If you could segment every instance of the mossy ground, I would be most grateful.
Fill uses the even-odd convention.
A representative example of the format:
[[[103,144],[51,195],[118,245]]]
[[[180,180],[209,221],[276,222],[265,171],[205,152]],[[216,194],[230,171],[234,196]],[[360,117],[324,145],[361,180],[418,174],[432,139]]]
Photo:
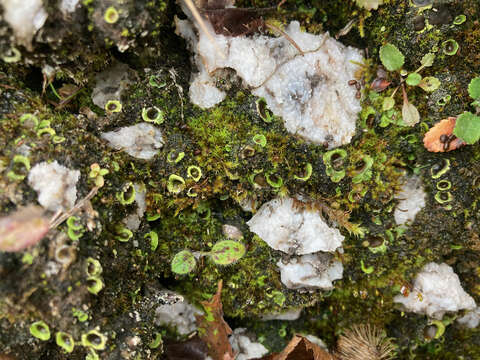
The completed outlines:
[[[277,16],[281,21],[298,18],[309,31],[338,31],[353,17],[357,16],[365,34],[362,39],[356,27],[343,39],[346,43],[369,48],[370,58],[363,74],[368,85],[375,77],[378,48],[387,41],[396,45],[406,56],[406,69],[417,69],[422,56],[439,46],[434,65],[421,74],[440,78],[442,86],[431,94],[417,88],[407,88],[409,100],[418,107],[423,122],[412,128],[399,125],[392,117],[390,123],[382,122],[382,98],[391,95],[399,76],[391,73],[392,87],[379,94],[365,90],[363,109],[352,144],[342,147],[348,154],[341,168],[346,176],[336,184],[327,176],[323,145],[311,145],[285,131],[279,117],[267,124],[257,112],[256,98],[243,89],[233,75],[222,86],[229,91],[227,99],[213,109],[201,110],[188,102],[188,86],[191,70],[188,53],[171,32],[164,29],[157,48],[122,54],[111,52],[108,57],[118,57],[138,71],[138,80],[122,99],[123,112],[110,115],[90,103],[92,84],[87,82],[84,89],[63,109],[55,109],[47,99],[54,100],[52,93],[40,96],[41,84],[30,90],[26,84],[27,69],[18,67],[17,78],[2,76],[0,143],[5,144],[0,153],[0,209],[3,214],[35,201],[37,195],[24,181],[12,181],[4,175],[11,170],[23,172],[11,162],[23,144],[30,146],[29,163],[55,160],[82,173],[77,192],[81,199],[94,185],[87,175],[93,162],[109,170],[105,183],[90,203],[97,214],[84,212],[80,215],[83,226],[91,225],[78,242],[68,241],[76,250],[76,260],[67,268],[49,272],[59,232],[66,232],[65,224],[29,253],[0,255],[0,318],[2,351],[24,358],[67,358],[52,340],[43,344],[28,333],[29,324],[42,318],[53,331],[65,331],[80,339],[81,334],[97,326],[109,337],[104,358],[113,358],[126,351],[140,358],[159,358],[160,351],[147,348],[157,332],[166,331],[154,325],[155,294],[163,287],[178,291],[197,304],[215,292],[217,281],[224,279],[222,298],[225,314],[232,327],[243,325],[254,331],[272,350],[279,350],[295,332],[314,333],[333,347],[337,335],[352,324],[369,322],[385,329],[398,346],[398,358],[479,359],[480,337],[477,330],[465,330],[452,323],[441,340],[424,341],[423,330],[429,321],[423,316],[402,313],[392,302],[402,286],[409,285],[419,269],[429,261],[448,262],[460,277],[464,288],[480,303],[479,263],[480,199],[480,145],[469,146],[447,154],[428,153],[421,142],[426,129],[440,119],[468,109],[467,84],[479,68],[480,42],[477,18],[480,13],[480,5],[475,1],[441,1],[452,17],[464,13],[468,20],[461,25],[439,24],[418,33],[411,23],[421,10],[405,1],[390,1],[371,14],[346,1],[287,4]],[[246,222],[252,216],[239,205],[259,205],[275,197],[300,194],[315,207],[323,209],[328,219],[339,223],[346,238],[343,253],[336,254],[345,267],[344,276],[331,291],[299,292],[283,288],[275,263],[283,256],[247,230]],[[142,108],[156,106],[164,111],[166,121],[160,125],[166,143],[152,161],[137,160],[122,151],[111,151],[99,137],[100,132],[141,122]],[[222,224],[233,224],[243,231],[247,254],[235,264],[222,268],[203,256],[191,274],[177,277],[170,270],[170,260],[179,250],[206,251],[223,238]],[[409,228],[396,227],[393,217],[394,194],[398,189],[404,172],[420,174],[428,194],[427,205]],[[146,188],[147,216],[128,242],[118,242],[118,229],[125,217],[135,211],[136,205],[121,205],[115,196],[126,182],[141,184]],[[102,263],[105,288],[96,296],[86,291],[85,258],[94,257]],[[50,127],[65,140],[56,144],[50,135],[37,136],[37,132],[18,121],[23,113],[35,113],[39,120],[50,120]],[[445,205],[435,201],[437,180],[430,175],[443,166],[448,158],[451,168],[441,178],[451,182],[452,201]],[[298,321],[257,321],[262,315],[304,307],[303,316]],[[167,191],[168,178],[172,173],[185,178],[185,189],[177,195]],[[459,43],[460,51],[454,56],[443,55],[440,44],[451,37]],[[374,254],[367,247],[378,237],[385,239],[388,251]],[[202,175],[198,182],[186,175],[189,165],[201,167]],[[153,230],[158,234],[159,244],[155,252],[145,235]],[[92,80],[100,62],[92,64],[80,77]],[[132,335],[141,337],[141,346],[132,350],[127,344]],[[68,359],[85,358],[85,349],[78,345]],[[295,178],[304,175],[306,164],[312,164],[312,176],[306,181]],[[89,320],[80,322],[71,309],[83,309]],[[169,154],[185,153],[180,162],[168,161]],[[265,147],[253,142],[254,135],[266,136]],[[437,102],[449,93],[452,100],[443,106]],[[69,80],[61,75],[54,84],[57,88]],[[367,158],[374,160],[368,172],[363,167]],[[395,109],[400,110],[402,99],[398,90]],[[93,116],[82,115],[87,107],[95,112]],[[12,70],[2,65],[4,75]],[[266,2],[255,6],[277,5]],[[272,185],[282,179],[281,186]]]

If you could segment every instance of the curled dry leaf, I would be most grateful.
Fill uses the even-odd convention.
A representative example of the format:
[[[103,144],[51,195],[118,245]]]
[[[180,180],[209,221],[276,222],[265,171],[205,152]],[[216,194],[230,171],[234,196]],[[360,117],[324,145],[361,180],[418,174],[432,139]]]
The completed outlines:
[[[182,360],[186,359],[193,360],[204,360],[207,356],[207,346],[204,341],[197,336],[181,342],[166,343],[165,356],[167,360]]]
[[[202,340],[207,344],[209,356],[214,360],[233,360],[234,358],[233,351],[228,339],[228,336],[233,332],[223,318],[223,312],[221,300],[222,280],[219,280],[217,291],[210,301],[201,302],[205,312],[203,315],[196,315],[198,330],[201,341]]]
[[[276,8],[236,8],[232,7],[234,1],[224,0],[201,0],[196,2],[200,12],[209,20],[216,34],[221,34],[227,36],[240,36],[252,34],[264,28],[265,24],[264,20],[261,17],[262,14],[273,11]]]
[[[0,251],[15,252],[20,251],[28,247],[36,244],[45,236],[49,229],[49,221],[44,215],[44,210],[37,206],[27,206],[29,207],[22,208],[11,214],[4,217],[0,218]]]
[[[335,356],[330,354],[319,346],[311,342],[304,337],[299,335],[295,335],[290,342],[281,353],[268,355],[259,360],[334,360],[338,359]]]
[[[391,83],[384,78],[382,78],[376,77],[371,84],[371,89],[376,92],[381,92],[385,90]]]
[[[460,139],[454,136],[453,133],[456,121],[456,117],[450,117],[442,120],[433,126],[425,135],[423,140],[424,146],[428,151],[433,152],[446,152],[454,150],[466,144]]]

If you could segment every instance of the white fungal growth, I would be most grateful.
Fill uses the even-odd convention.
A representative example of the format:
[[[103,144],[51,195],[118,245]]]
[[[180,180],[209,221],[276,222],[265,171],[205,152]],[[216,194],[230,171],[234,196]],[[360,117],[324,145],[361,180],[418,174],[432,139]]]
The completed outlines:
[[[304,56],[284,37],[274,38],[262,35],[233,37],[215,34],[210,25],[210,32],[213,36],[215,43],[201,30],[197,39],[189,21],[176,19],[177,33],[190,42],[191,48],[195,54],[195,61],[200,73],[194,74],[190,89],[190,97],[192,102],[201,107],[208,108],[223,100],[226,94],[217,89],[214,80],[211,76],[216,70],[226,68],[234,69],[254,95],[264,97],[270,110],[276,115],[281,116],[288,131],[297,134],[314,143],[327,143],[330,148],[349,143],[354,133],[357,115],[361,108],[354,87],[348,85],[349,80],[354,79],[358,66],[363,60],[360,50],[345,46],[332,38],[328,34],[314,35],[301,31],[299,23],[295,21],[290,23],[285,29],[285,33],[302,49]]]
[[[328,226],[316,210],[300,209],[294,206],[294,200],[290,198],[281,199],[277,198],[263,205],[259,210],[247,223],[251,231],[255,233],[271,247],[276,250],[280,250],[286,253],[301,255],[314,253],[319,251],[332,252],[342,245],[344,238],[340,233],[338,229]]]
[[[0,3],[3,9],[3,18],[10,26],[13,30],[17,43],[24,46],[29,50],[32,50],[31,44],[33,37],[36,33],[44,24],[48,16],[48,15],[43,6],[42,0],[0,0]]]
[[[102,133],[101,137],[109,142],[109,146],[117,150],[125,150],[130,155],[136,158],[148,160],[154,157],[158,151],[164,144],[164,142],[161,131],[150,124],[142,123],[131,126],[120,128],[114,131]]]
[[[30,171],[28,177],[28,183],[38,194],[38,202],[46,209],[52,211],[64,211],[73,207],[77,198],[76,191],[76,184],[80,176],[80,171],[76,170],[71,170],[61,165],[56,161],[51,163],[43,162],[35,165]]]
[[[316,254],[310,254],[298,257],[291,258],[285,265],[281,259],[276,265],[280,268],[281,274],[281,280],[288,288],[293,289],[305,288],[310,289],[321,289],[328,290],[333,289],[333,281],[342,278],[343,272],[343,267],[342,263],[334,259],[333,255],[320,252]]]
[[[456,312],[463,309],[472,310],[476,308],[475,300],[463,290],[458,276],[449,265],[444,263],[438,264],[432,262],[425,265],[415,278],[413,289],[407,297],[399,295],[394,298],[394,301],[403,305],[408,311],[420,314],[425,314],[432,318],[441,319],[446,312]]]
[[[236,356],[235,359],[238,360],[243,360],[256,359],[260,358],[268,353],[268,349],[264,347],[261,343],[257,342],[253,336],[249,336],[245,328],[236,328],[233,332],[231,336],[229,337],[229,341]]]
[[[402,187],[400,192],[395,195],[394,197],[400,201],[395,209],[394,216],[395,220],[398,225],[404,224],[408,222],[413,222],[417,213],[425,206],[425,200],[426,194],[423,188],[421,177],[416,176],[409,176],[406,180]]]
[[[155,317],[154,322],[156,326],[167,325],[175,328],[179,335],[186,335],[196,330],[197,329],[195,315],[199,315],[203,313],[184,299],[172,304],[164,304],[157,307],[155,311]]]

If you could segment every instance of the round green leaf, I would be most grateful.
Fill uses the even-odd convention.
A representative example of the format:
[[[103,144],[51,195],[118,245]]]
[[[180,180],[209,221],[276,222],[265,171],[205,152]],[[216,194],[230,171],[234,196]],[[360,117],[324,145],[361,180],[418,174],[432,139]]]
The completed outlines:
[[[417,86],[420,82],[422,78],[420,74],[416,73],[410,73],[406,79],[406,83],[411,86]]]
[[[389,110],[393,108],[395,104],[395,100],[391,97],[385,97],[383,100],[382,109],[385,111]]]
[[[228,265],[233,263],[237,261],[242,258],[246,251],[245,246],[241,243],[236,241],[230,240],[225,240],[219,242],[215,244],[209,254],[214,262],[219,265]]]
[[[404,56],[397,47],[392,44],[388,44],[384,45],[380,48],[380,60],[387,70],[392,71],[399,70],[403,65],[405,60]]]
[[[476,99],[474,100],[480,99],[480,77],[476,77],[471,80],[469,85],[468,87],[468,91],[471,98]]]
[[[194,256],[191,252],[187,250],[183,250],[176,254],[173,259],[171,265],[171,269],[174,273],[183,275],[189,273],[194,269],[196,265],[196,261]]]
[[[435,54],[433,53],[428,53],[424,55],[421,60],[421,63],[423,67],[428,67],[432,66],[435,58]]]
[[[464,141],[468,144],[473,144],[480,139],[480,117],[475,115],[470,112],[465,112],[458,117],[453,131],[453,134]]]
[[[420,87],[425,91],[428,92],[432,92],[436,90],[440,87],[441,83],[436,77],[430,76],[422,79],[418,85]]]

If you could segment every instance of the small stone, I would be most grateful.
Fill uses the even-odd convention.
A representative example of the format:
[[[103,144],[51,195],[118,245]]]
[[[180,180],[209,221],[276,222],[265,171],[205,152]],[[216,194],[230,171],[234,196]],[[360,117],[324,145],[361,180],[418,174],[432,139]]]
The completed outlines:
[[[130,155],[137,158],[148,160],[154,157],[160,148],[165,144],[162,136],[162,132],[151,124],[141,123],[127,127],[123,127],[113,131],[101,133],[101,137],[109,142],[109,146],[117,150],[125,150]]]
[[[407,297],[400,295],[395,296],[394,301],[403,305],[407,311],[419,314],[425,314],[430,317],[441,320],[446,312],[456,312],[463,309],[472,310],[476,308],[475,300],[463,290],[458,275],[454,273],[453,269],[445,263],[439,264],[432,262],[424,266],[422,270],[417,275],[414,281],[413,289]]]

